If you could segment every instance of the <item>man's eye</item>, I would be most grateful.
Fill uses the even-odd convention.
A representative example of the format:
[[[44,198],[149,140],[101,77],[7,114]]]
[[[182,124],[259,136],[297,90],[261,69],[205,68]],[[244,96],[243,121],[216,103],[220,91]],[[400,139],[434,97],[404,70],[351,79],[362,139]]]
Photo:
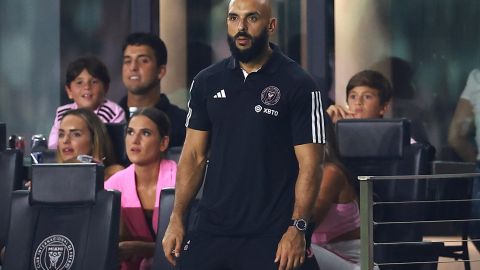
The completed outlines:
[[[229,17],[228,15],[228,20],[233,22],[234,21],[237,19],[237,16],[231,15]]]
[[[248,16],[248,21],[254,23],[252,22],[256,22],[258,19],[258,17],[256,16],[250,16],[249,18]]]
[[[144,130],[142,134],[147,137],[150,136],[151,136],[151,132],[147,130]]]

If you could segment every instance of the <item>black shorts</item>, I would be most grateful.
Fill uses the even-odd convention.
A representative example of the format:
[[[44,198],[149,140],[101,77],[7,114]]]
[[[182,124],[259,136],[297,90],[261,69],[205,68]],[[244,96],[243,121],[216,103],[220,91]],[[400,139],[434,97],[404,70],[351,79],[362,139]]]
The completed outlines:
[[[278,269],[278,263],[274,262],[275,257],[278,244],[281,238],[279,237],[234,237],[214,236],[197,232],[187,236],[181,250],[180,258],[177,261],[177,270],[263,270]],[[314,256],[308,256],[301,270],[310,270],[318,269]]]

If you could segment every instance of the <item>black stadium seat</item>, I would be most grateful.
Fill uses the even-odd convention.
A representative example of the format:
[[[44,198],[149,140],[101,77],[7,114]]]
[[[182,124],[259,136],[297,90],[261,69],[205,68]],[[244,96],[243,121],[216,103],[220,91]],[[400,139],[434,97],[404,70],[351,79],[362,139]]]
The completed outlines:
[[[77,164],[45,164],[33,165],[32,172],[32,187],[30,192],[25,190],[15,191],[12,197],[11,215],[4,261],[3,270],[65,269],[74,270],[119,270],[118,247],[120,204],[120,194],[115,191],[107,191],[103,189],[103,166],[92,164],[79,163]]]
[[[153,262],[152,269],[172,270],[175,269],[166,259],[164,255],[162,244],[162,240],[168,225],[173,208],[174,201],[175,195],[175,188],[168,188],[161,191],[159,206],[159,215],[158,222],[157,239],[155,249],[154,261]]]
[[[6,150],[0,152],[0,247],[3,246],[6,241],[11,201],[12,191],[22,188],[23,174],[24,176],[23,165],[23,156],[21,152],[17,150]]]
[[[160,200],[157,237],[156,242],[154,258],[153,262],[152,269],[171,270],[175,269],[166,259],[164,255],[162,244],[162,240],[168,225],[173,207],[175,196],[175,188],[164,188],[161,192]],[[185,221],[187,233],[194,229],[196,225],[197,217],[197,210],[199,201],[198,199],[194,199],[189,210]]]
[[[410,142],[410,125],[407,119],[356,119],[338,121],[336,125],[336,132],[341,156],[346,166],[354,177],[361,176],[383,176],[431,174],[431,162],[434,156],[434,148],[427,144]],[[427,199],[426,183],[425,179],[403,180],[392,179],[373,182],[373,198],[376,203],[373,207],[373,222],[397,222],[425,220],[429,209],[423,204],[398,204],[393,202],[412,201],[423,201]],[[402,245],[375,245],[374,250],[374,260],[378,263],[409,261],[438,261],[439,252],[443,247],[443,243],[422,242],[423,238],[422,224],[414,223],[408,224],[378,224],[374,225],[373,239],[375,243],[385,243],[408,242]],[[436,269],[436,264],[417,264],[411,265],[380,267],[381,270],[390,269],[406,269],[413,270]]]

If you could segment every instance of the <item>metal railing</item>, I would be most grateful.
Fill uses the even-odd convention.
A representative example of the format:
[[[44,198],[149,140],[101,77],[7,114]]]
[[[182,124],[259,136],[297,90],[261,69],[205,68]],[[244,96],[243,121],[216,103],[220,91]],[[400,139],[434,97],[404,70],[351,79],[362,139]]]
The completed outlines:
[[[421,224],[432,223],[446,223],[469,222],[480,221],[480,219],[470,218],[462,218],[430,220],[396,221],[376,222],[373,215],[373,209],[374,205],[389,204],[430,204],[443,203],[466,202],[480,201],[480,199],[464,198],[440,200],[427,200],[395,201],[375,202],[373,194],[374,181],[409,181],[421,179],[425,179],[429,184],[441,179],[456,179],[460,178],[473,180],[480,177],[480,173],[465,173],[463,174],[447,174],[425,175],[378,176],[359,176],[358,179],[360,183],[360,196],[361,234],[361,269],[374,269],[374,266],[391,265],[424,264],[439,263],[438,260],[434,261],[396,262],[378,263],[374,261],[374,246],[380,246],[410,244],[423,242],[410,241],[400,242],[376,243],[373,236],[374,230],[374,225],[403,224],[412,224],[417,223]],[[462,242],[466,240],[447,241],[431,241],[430,243]],[[476,262],[480,260],[457,260],[451,262]],[[480,241],[480,239],[470,239],[466,241]],[[449,262],[439,262],[442,263],[451,263]]]

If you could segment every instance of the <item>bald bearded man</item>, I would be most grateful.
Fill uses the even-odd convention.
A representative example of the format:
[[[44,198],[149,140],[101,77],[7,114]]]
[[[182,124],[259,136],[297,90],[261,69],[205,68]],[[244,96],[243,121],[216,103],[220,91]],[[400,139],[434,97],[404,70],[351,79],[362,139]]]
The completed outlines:
[[[276,28],[277,19],[273,17],[270,0],[232,0],[229,4],[227,17],[228,41],[232,56],[201,71],[193,80],[186,124],[187,134],[178,167],[174,208],[163,241],[164,252],[168,260],[179,269],[230,269],[234,270],[271,269],[305,269],[308,258],[306,250],[306,237],[313,205],[319,186],[325,139],[320,92],[311,78],[297,63],[283,55],[277,46],[269,41]],[[208,153],[209,162],[199,209],[198,224],[194,231],[186,235],[183,219],[190,203],[201,186]]]

